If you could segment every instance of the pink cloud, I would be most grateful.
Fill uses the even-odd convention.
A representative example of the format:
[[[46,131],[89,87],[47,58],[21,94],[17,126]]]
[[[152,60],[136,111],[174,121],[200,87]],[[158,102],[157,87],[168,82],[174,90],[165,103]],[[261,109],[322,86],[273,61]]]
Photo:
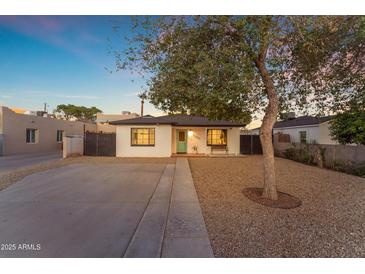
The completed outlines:
[[[61,23],[53,18],[44,16],[0,16],[0,24],[12,29],[17,32],[27,35],[32,36],[39,38],[45,37],[45,34],[56,34],[62,31],[64,28]]]
[[[28,36],[49,44],[66,50],[79,57],[102,68],[106,64],[99,64],[91,58],[87,48],[90,43],[96,44],[103,43],[103,39],[96,36],[84,29],[75,27],[76,26],[80,26],[80,18],[69,16],[71,17],[53,16],[55,17],[47,16],[0,16],[0,25],[5,26],[20,34]]]
[[[36,22],[44,29],[51,31],[56,32],[63,30],[63,25],[58,21],[54,19],[53,18],[40,16],[41,17],[34,17],[36,18]]]

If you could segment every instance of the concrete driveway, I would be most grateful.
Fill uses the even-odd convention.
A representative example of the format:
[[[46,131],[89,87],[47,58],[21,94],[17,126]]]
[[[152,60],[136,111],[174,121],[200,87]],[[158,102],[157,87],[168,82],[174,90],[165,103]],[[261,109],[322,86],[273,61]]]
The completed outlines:
[[[6,173],[17,169],[27,167],[38,164],[51,161],[58,160],[62,158],[61,152],[53,152],[49,153],[44,153],[26,154],[7,156],[0,156],[0,174]]]
[[[172,164],[100,164],[94,165],[76,164],[31,175],[0,192],[0,241],[1,245],[0,257],[212,257],[213,255],[187,162],[178,160],[176,166]]]

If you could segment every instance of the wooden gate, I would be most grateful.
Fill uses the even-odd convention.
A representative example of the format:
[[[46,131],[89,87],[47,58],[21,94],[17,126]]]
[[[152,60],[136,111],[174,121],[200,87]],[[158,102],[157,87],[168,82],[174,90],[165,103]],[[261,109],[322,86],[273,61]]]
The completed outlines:
[[[116,134],[114,133],[103,133],[87,132],[85,133],[84,150],[84,155],[91,156],[116,156]]]
[[[259,135],[240,135],[240,153],[243,154],[262,154],[262,150],[261,143],[259,137]]]

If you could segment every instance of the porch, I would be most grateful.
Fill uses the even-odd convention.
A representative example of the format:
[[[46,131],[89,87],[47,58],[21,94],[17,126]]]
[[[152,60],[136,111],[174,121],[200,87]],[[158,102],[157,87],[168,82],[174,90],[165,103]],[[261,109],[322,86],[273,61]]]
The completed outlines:
[[[239,151],[240,137],[239,128],[219,127],[172,127],[171,142],[171,156],[174,157],[184,156],[193,157],[220,156],[235,156],[239,155]]]

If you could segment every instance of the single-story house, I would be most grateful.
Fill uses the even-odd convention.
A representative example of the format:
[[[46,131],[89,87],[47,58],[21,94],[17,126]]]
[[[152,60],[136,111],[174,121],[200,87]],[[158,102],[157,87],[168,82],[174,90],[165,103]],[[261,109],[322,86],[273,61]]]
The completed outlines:
[[[240,152],[240,129],[245,124],[228,121],[216,120],[210,120],[204,117],[179,114],[180,115],[169,115],[157,117],[150,116],[146,116],[130,119],[111,122],[109,123],[116,126],[116,157],[169,157],[175,154],[199,154],[203,155],[216,154],[223,154],[238,155]]]
[[[301,116],[296,118],[292,118],[276,122],[273,128],[273,135],[280,133],[290,135],[290,143],[306,143],[329,144],[338,144],[338,142],[332,139],[330,135],[329,127],[329,123],[333,116],[316,117],[310,116]],[[247,134],[252,135],[259,135],[260,127],[252,129],[243,131],[240,133],[243,135]]]
[[[329,128],[329,123],[333,116],[318,117],[306,116],[302,116],[296,118],[277,122],[275,123],[273,131],[274,134],[279,133],[288,134],[290,137],[290,143],[306,143],[329,144],[339,144],[331,138]]]
[[[84,135],[84,131],[96,131],[96,124],[92,124],[80,122],[69,121],[48,117],[47,117],[17,113],[4,106],[0,106],[0,156],[31,153],[41,153],[61,151],[63,136],[68,135]]]

